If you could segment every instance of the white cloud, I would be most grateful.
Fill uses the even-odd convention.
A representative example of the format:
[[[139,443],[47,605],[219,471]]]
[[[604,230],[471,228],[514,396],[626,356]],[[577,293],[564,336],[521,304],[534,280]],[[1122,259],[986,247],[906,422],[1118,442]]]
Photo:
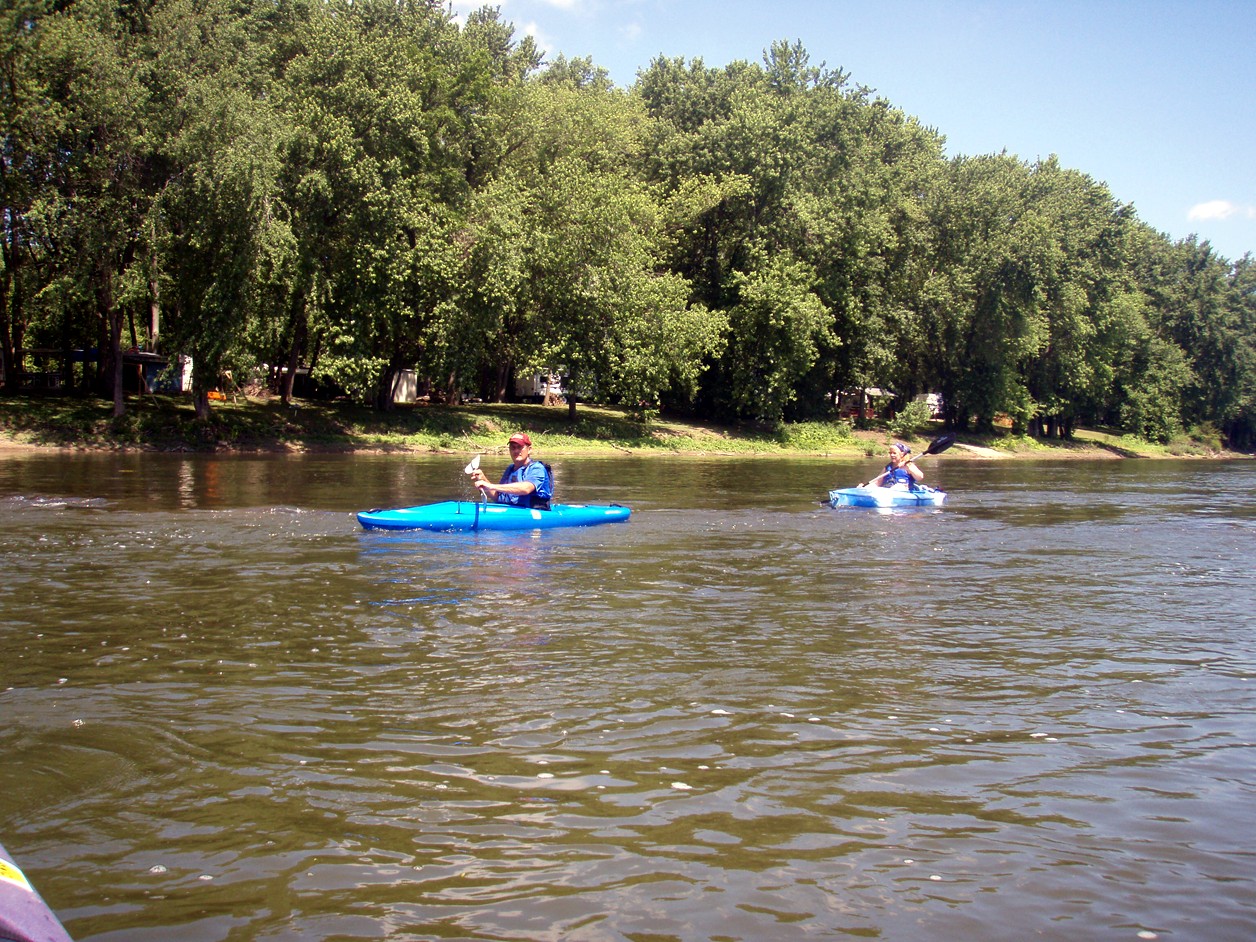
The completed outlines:
[[[1214,200],[1197,204],[1188,211],[1188,220],[1222,220],[1239,213],[1245,212],[1242,208],[1226,200]],[[1251,215],[1250,208],[1246,214]]]
[[[538,50],[548,59],[549,59],[553,51],[553,42],[544,36],[535,21],[527,23],[522,30],[524,35],[531,37]]]

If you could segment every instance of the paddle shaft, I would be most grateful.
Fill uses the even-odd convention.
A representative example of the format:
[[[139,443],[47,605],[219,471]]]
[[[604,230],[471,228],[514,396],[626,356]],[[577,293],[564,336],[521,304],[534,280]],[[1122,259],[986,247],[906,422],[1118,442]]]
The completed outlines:
[[[474,531],[478,530],[478,521],[481,503],[486,503],[487,499],[486,493],[483,489],[479,489],[479,494],[475,506],[475,515],[472,530]],[[480,464],[480,455],[476,454],[464,469],[465,474],[472,475],[479,470]]]

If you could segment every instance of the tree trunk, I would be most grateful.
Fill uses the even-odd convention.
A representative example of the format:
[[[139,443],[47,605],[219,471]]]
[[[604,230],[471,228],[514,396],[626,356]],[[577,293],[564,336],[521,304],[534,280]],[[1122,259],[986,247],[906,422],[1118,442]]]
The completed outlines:
[[[125,315],[127,325],[129,329],[129,334],[131,342],[131,348],[138,352],[140,348],[138,340],[138,333],[136,328],[134,312],[129,305]]]
[[[153,266],[153,274],[149,281],[149,289],[150,293],[147,332],[147,348],[149,352],[157,353],[160,328],[160,283],[156,275],[154,261]]]
[[[299,348],[294,343],[288,355],[286,371],[280,375],[279,391],[281,396],[281,402],[285,405],[289,405],[293,397],[293,391],[296,371],[299,365]]]
[[[121,344],[124,317],[123,312],[117,309],[113,303],[112,292],[112,274],[107,271],[98,271],[97,294],[98,312],[106,328],[106,339],[107,349],[104,353],[108,372],[102,377],[110,391],[113,404],[112,415],[117,418],[125,414],[125,401],[123,363]]]
[[[391,412],[394,408],[394,386],[400,370],[396,367],[392,365],[386,368],[377,390],[375,406],[378,411],[385,412]]]
[[[505,402],[511,385],[510,381],[513,374],[513,370],[508,360],[502,360],[497,364],[494,392],[492,402]]]
[[[121,318],[116,318],[115,323],[111,325],[110,336],[112,363],[112,368],[110,381],[112,386],[112,414],[115,419],[125,414],[124,367],[120,345],[121,329]]]
[[[18,388],[15,358],[9,308],[10,286],[14,282],[11,256],[7,243],[4,247],[4,268],[0,275],[0,375],[2,379],[0,390],[7,392],[15,392]]]
[[[297,304],[293,314],[293,338],[287,361],[287,371],[281,378],[280,388],[281,400],[285,406],[291,403],[296,372],[299,366],[301,354],[307,341],[307,321],[304,309],[304,303],[302,298]]]

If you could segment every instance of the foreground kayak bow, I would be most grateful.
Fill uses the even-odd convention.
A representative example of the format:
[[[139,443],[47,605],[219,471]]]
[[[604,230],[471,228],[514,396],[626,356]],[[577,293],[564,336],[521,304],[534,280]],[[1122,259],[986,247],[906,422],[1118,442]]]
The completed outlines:
[[[32,886],[5,849],[0,844],[0,938],[17,942],[72,942],[71,938],[48,906]]]

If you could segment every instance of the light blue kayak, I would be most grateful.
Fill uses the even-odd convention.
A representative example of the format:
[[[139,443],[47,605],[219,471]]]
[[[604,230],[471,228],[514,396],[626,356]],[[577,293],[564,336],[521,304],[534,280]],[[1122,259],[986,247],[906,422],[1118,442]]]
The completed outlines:
[[[910,489],[903,487],[872,487],[865,486],[831,490],[829,494],[829,503],[834,507],[901,508],[924,507],[941,507],[946,499],[946,492],[923,486]]]
[[[366,510],[357,514],[358,521],[365,529],[406,530],[418,529],[444,531],[503,530],[525,530],[591,526],[606,523],[627,521],[631,512],[629,508],[615,504],[607,505],[553,504],[550,510],[525,509],[502,504],[467,501],[447,501],[403,508]]]

